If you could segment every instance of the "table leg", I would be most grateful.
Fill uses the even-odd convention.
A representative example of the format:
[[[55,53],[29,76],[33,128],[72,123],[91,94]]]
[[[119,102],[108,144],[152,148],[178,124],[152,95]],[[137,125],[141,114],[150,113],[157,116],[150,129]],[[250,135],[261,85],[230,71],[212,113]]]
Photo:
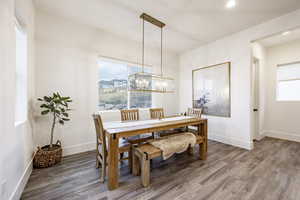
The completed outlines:
[[[118,137],[115,136],[117,135],[109,135],[109,139],[108,143],[109,147],[108,156],[108,189],[111,190],[118,188],[119,184],[118,180],[119,172],[119,165],[118,167],[119,161],[119,155],[118,151],[119,141]]]
[[[203,124],[198,125],[198,134],[202,136],[204,140],[203,143],[202,142],[199,146],[200,159],[205,160],[206,160],[207,156],[207,137],[206,130],[207,132],[206,128],[207,129],[206,123],[201,123]]]
[[[205,140],[206,149],[205,150],[207,155],[208,145],[208,125],[206,120],[203,125],[203,133]]]

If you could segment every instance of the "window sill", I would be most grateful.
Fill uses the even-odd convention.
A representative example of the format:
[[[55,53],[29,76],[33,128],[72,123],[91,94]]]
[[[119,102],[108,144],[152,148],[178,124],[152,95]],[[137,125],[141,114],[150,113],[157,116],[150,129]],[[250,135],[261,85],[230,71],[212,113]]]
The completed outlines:
[[[295,103],[300,102],[300,100],[276,100],[276,102],[285,103]]]
[[[120,112],[120,110],[100,110],[97,112],[103,113],[107,113]],[[151,107],[147,108],[131,108],[133,109],[137,109],[141,111],[145,111],[151,109]]]
[[[15,127],[21,126],[22,125],[26,123],[27,122],[27,118],[26,120],[18,121],[17,121],[14,123]]]

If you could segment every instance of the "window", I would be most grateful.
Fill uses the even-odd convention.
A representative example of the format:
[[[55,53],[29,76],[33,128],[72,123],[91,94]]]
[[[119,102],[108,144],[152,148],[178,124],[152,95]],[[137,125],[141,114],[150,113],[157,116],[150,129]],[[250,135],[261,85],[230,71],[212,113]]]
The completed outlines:
[[[141,92],[129,92],[129,108],[148,108],[152,107],[152,96],[150,92],[145,93]],[[129,66],[128,69],[129,75],[136,73],[141,71],[141,67],[135,66]],[[151,68],[147,67],[144,68],[145,72],[151,72]]]
[[[133,108],[148,108],[152,106],[152,97],[151,93],[133,92],[129,92],[127,89],[128,80],[128,75],[142,71],[141,67],[133,64],[115,61],[105,60],[107,59],[98,61],[99,67],[99,73],[98,75],[99,79],[98,83],[99,99],[99,110],[113,110]],[[151,72],[151,67],[145,67],[145,72]]]
[[[280,101],[299,101],[300,99],[300,92],[299,94],[300,88],[300,61],[296,63],[286,64],[282,65],[278,65],[277,70],[277,100]]]
[[[25,32],[21,28],[17,23],[15,27],[16,49],[15,53],[16,57],[16,88],[15,109],[15,122],[17,123],[24,122],[27,118],[27,37]]]

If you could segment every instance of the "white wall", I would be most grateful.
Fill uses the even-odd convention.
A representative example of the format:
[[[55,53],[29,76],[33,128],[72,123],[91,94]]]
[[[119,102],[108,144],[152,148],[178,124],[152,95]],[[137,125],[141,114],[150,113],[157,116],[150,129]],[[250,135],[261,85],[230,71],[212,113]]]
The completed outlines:
[[[15,103],[14,105],[15,97],[15,35],[14,26],[15,6],[13,0],[5,0],[0,2],[0,65],[1,69],[0,78],[1,83],[0,84],[0,129],[0,164],[0,199],[19,199],[23,189],[31,172],[31,168],[33,151],[32,136],[33,122],[30,113],[26,122],[15,126],[14,115]],[[29,106],[34,94],[34,39],[34,11],[32,3],[30,0],[18,0],[16,3],[16,14],[26,27],[28,38],[28,43],[29,47],[28,52],[28,102]]]
[[[266,104],[265,129],[265,134],[269,136],[276,137],[284,139],[294,140],[300,142],[300,128],[299,124],[300,112],[300,101],[276,101],[276,87],[277,83],[276,78],[276,69],[278,64],[290,63],[293,62],[300,62],[300,40],[279,45],[275,46],[267,49],[267,79]]]
[[[251,62],[252,55],[250,42],[257,39],[296,27],[300,25],[300,10],[291,13],[243,31],[224,38],[192,50],[185,53],[180,56],[180,111],[185,111],[187,108],[192,106],[192,70],[197,68],[225,62],[231,60],[231,118],[224,118],[207,116],[209,125],[209,138],[248,149],[252,149],[252,122],[251,115],[252,111],[251,88]]]
[[[117,58],[141,63],[141,44],[126,40],[115,36],[102,30],[79,24],[64,18],[52,16],[42,12],[37,12],[36,33],[36,97],[47,95],[54,91],[58,91],[73,98],[71,120],[64,126],[58,126],[55,133],[55,139],[61,139],[64,149],[64,155],[90,150],[95,148],[95,132],[91,114],[97,110],[98,91],[97,88],[97,59],[99,55]],[[47,117],[40,117],[36,112],[37,128],[35,132],[35,142],[39,145],[43,145],[49,143],[49,136],[50,122]],[[163,106],[168,114],[176,113],[178,110],[178,92],[155,98],[155,106]],[[173,77],[178,81],[178,57],[174,54],[167,54],[165,61],[165,73]],[[146,63],[155,66],[160,66],[160,50],[152,50],[146,57]],[[119,112],[108,112],[104,118],[107,120],[119,120]],[[155,71],[159,69],[155,68]]]

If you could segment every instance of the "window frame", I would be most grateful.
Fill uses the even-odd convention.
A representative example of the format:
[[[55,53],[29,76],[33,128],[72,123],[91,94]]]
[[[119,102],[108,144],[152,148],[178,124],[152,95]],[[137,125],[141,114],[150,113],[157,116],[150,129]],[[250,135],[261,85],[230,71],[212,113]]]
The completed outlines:
[[[14,122],[15,126],[18,126],[25,123],[28,119],[28,67],[28,36],[26,28],[16,16],[14,19],[15,40],[15,90],[16,88],[15,95],[15,103]],[[24,55],[25,61],[22,67],[25,67],[20,70],[17,61],[17,55],[18,57],[17,48],[17,31],[23,35],[25,39],[26,44],[25,49],[26,49],[25,54],[27,55]],[[18,104],[18,100],[19,98],[23,101],[25,101],[24,104],[25,108],[19,108]],[[18,89],[18,85],[19,83],[21,87],[24,91],[25,90],[23,95],[19,94]],[[21,97],[18,97],[18,95],[21,95]]]
[[[127,71],[128,72],[127,76],[129,75],[128,68],[133,67],[137,67],[142,68],[142,64],[133,62],[111,57],[99,56],[97,60],[97,69],[101,68],[100,67],[99,62],[101,62],[101,61],[113,63],[126,65]],[[130,92],[128,89],[128,84],[127,86],[127,105],[126,109],[131,109],[130,106]],[[151,95],[151,103],[150,107],[140,108],[133,108],[142,110],[145,109],[145,110],[153,107],[153,95]],[[117,111],[120,109],[102,110],[98,107],[100,106],[97,106],[100,112],[110,112]],[[151,72],[153,69],[153,68],[151,65],[145,64],[144,67],[147,68],[151,68]],[[98,78],[97,76],[97,83],[101,81],[99,76]],[[100,99],[100,95],[98,91],[98,99]],[[127,80],[128,82],[128,79]],[[99,104],[99,101],[98,102]]]
[[[286,82],[299,80],[300,82],[300,77],[298,78],[291,79],[277,80],[279,79],[278,76],[278,68],[285,67],[296,64],[300,64],[300,61],[297,61],[293,62],[286,63],[280,64],[278,64],[276,68],[276,102],[300,102],[300,98],[297,100],[282,100],[278,99],[279,97],[279,83],[282,82]]]

